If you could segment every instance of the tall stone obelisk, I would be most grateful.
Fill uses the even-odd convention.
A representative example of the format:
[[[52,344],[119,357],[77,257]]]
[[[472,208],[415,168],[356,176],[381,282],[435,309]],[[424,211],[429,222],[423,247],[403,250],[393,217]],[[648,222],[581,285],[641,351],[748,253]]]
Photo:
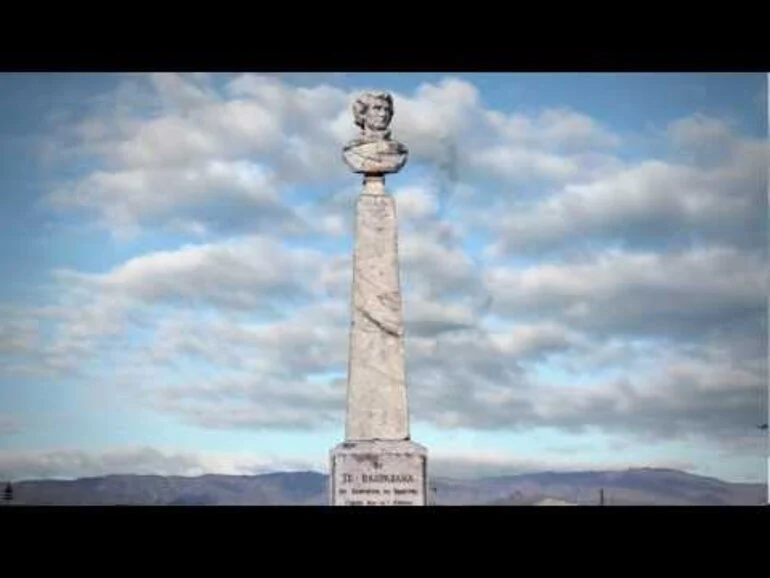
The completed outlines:
[[[404,327],[398,257],[398,228],[395,201],[385,190],[385,175],[400,171],[408,159],[408,150],[404,145],[392,139],[388,129],[394,113],[392,95],[380,92],[366,92],[353,103],[354,122],[360,129],[360,135],[343,148],[343,159],[354,172],[363,175],[363,189],[357,200],[352,292],[345,441],[331,451],[330,493],[332,505],[427,505],[427,449],[410,440],[409,418],[404,355]]]

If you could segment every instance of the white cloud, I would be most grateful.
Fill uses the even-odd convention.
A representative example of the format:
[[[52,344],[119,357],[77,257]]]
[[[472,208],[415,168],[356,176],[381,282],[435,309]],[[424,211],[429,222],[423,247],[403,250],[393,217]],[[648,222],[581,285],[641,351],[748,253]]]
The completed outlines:
[[[187,246],[174,250],[145,253],[102,273],[83,273],[71,270],[55,271],[56,303],[44,309],[19,310],[1,325],[12,343],[18,343],[24,327],[29,330],[45,322],[46,334],[28,335],[24,339],[37,339],[24,357],[17,352],[8,357],[4,370],[14,373],[57,375],[91,374],[92,379],[101,380],[93,364],[108,364],[115,368],[151,363],[163,357],[163,352],[169,352],[168,343],[155,343],[154,356],[142,357],[155,335],[187,343],[192,335],[198,335],[204,319],[201,312],[207,310],[226,319],[234,316],[241,321],[258,314],[260,324],[283,318],[289,310],[301,315],[302,309],[295,309],[305,301],[317,299],[325,289],[314,284],[327,266],[328,259],[318,251],[300,246],[291,248],[274,239],[256,236]],[[186,313],[187,334],[167,333],[169,320]],[[231,361],[233,356],[220,353],[213,362]],[[302,323],[303,317],[290,318],[293,325]],[[204,343],[210,341],[205,334],[199,334]],[[271,339],[265,339],[265,347],[272,347]]]
[[[669,354],[664,344],[655,349],[649,359],[630,357],[621,364],[608,367],[615,375],[607,378],[565,373],[565,378],[540,377],[519,363],[540,351],[555,356],[546,367],[557,371],[562,363],[581,359],[583,350],[590,350],[588,341],[575,348],[564,347],[562,343],[542,343],[533,351],[512,349],[521,343],[492,335],[486,340],[479,334],[444,337],[432,351],[414,348],[410,356],[411,405],[415,419],[449,429],[529,431],[533,427],[547,426],[571,433],[598,431],[613,435],[634,437],[638,441],[687,439],[712,440],[744,437],[767,412],[766,366],[733,367],[728,352],[714,350],[708,355],[688,353],[685,348]]]
[[[553,323],[544,322],[536,324],[514,324],[509,332],[491,332],[490,337],[496,345],[501,354],[505,354],[520,358],[528,358],[549,352],[563,350],[578,346],[584,340],[581,336],[569,331],[566,327]]]
[[[233,198],[255,202],[263,211],[268,203],[277,212],[290,212],[274,192],[288,185],[342,179],[348,172],[339,159],[341,145],[355,133],[348,108],[355,95],[328,85],[292,86],[275,75],[243,74],[225,80],[221,93],[210,76],[158,74],[132,77],[96,111],[97,116],[83,118],[74,134],[81,139],[79,146],[102,168],[83,175],[70,185],[52,192],[52,201],[61,206],[78,206],[95,210],[104,218],[104,224],[119,232],[154,223],[157,218],[170,220],[190,218],[184,212]],[[518,114],[509,117],[483,108],[477,88],[464,80],[449,78],[437,84],[422,84],[413,95],[395,93],[396,111],[393,127],[398,139],[409,144],[411,164],[427,163],[457,179],[458,164],[470,170],[493,170],[508,180],[542,176],[562,181],[596,169],[592,148],[615,145],[617,138],[584,114],[564,109],[546,110],[531,118]],[[433,211],[434,207],[414,205],[408,194],[404,207],[407,214],[411,209]],[[130,98],[141,102],[144,115],[130,112]],[[567,146],[570,157],[555,151]]]
[[[502,144],[479,150],[471,155],[469,160],[483,170],[491,171],[506,179],[527,180],[533,178],[544,178],[557,181],[564,181],[578,176],[581,168],[579,163],[576,159],[523,147],[517,147],[506,144]]]
[[[468,479],[547,472],[616,471],[648,466],[631,458],[600,462],[594,461],[584,461],[572,455],[561,457],[545,457],[541,459],[525,458],[512,452],[482,450],[475,448],[471,450],[447,450],[431,451],[429,465],[431,475],[459,479]],[[656,464],[656,467],[678,469],[686,471],[694,469],[696,465],[687,460],[665,459]]]
[[[20,419],[11,415],[0,414],[0,436],[4,436],[18,433],[22,431],[22,424]]]
[[[138,219],[152,221],[160,217],[178,221],[180,211],[206,208],[223,221],[234,211],[246,212],[257,223],[271,217],[290,219],[290,213],[281,203],[277,193],[273,175],[262,166],[246,161],[227,161],[209,160],[193,167],[161,167],[139,168],[108,172],[100,171],[92,173],[73,186],[56,190],[49,199],[57,207],[95,210],[108,225],[118,232],[135,228]]]
[[[555,194],[529,206],[513,205],[506,215],[485,216],[485,221],[500,235],[496,245],[499,252],[532,252],[572,246],[576,243],[599,240],[635,245],[702,242],[707,240],[757,248],[766,237],[766,224],[757,208],[766,205],[767,147],[762,143],[745,142],[735,146],[737,151],[721,164],[707,168],[673,164],[665,161],[647,161],[608,172],[593,180],[566,184]]]
[[[273,471],[292,471],[313,469],[314,463],[287,459],[283,460],[275,456],[240,453],[191,452],[145,447],[126,447],[93,452],[71,449],[60,449],[45,451],[16,451],[0,450],[0,470],[11,473],[14,480],[49,478],[70,479],[118,474],[160,475],[169,476],[197,476],[206,474],[251,475]]]
[[[449,79],[396,95],[395,137],[408,145],[418,178],[392,191],[397,199],[411,404],[416,421],[446,427],[511,430],[547,424],[571,432],[591,427],[615,433],[676,437],[690,432],[731,441],[765,403],[761,381],[766,368],[761,336],[767,278],[760,248],[765,228],[767,144],[742,138],[728,122],[698,115],[673,123],[665,133],[677,157],[634,161],[614,156],[624,138],[578,111],[559,108],[524,114],[489,110],[471,82]],[[174,230],[202,242],[143,254],[100,272],[58,271],[58,307],[2,323],[0,350],[13,357],[14,370],[85,373],[89,380],[105,380],[94,360],[111,367],[109,387],[126,388],[155,409],[206,428],[310,428],[343,421],[344,380],[317,374],[345,372],[351,263],[340,247],[351,241],[357,182],[339,159],[341,144],[354,133],[349,107],[354,93],[328,85],[295,86],[276,75],[245,74],[232,77],[165,75],[133,77],[70,134],[88,155],[87,169],[75,182],[61,185],[51,196],[59,208],[92,210],[111,230]],[[297,185],[318,185],[319,202],[309,196],[291,206]],[[496,249],[476,258],[480,232]],[[53,325],[49,341],[34,328],[36,318]],[[320,236],[333,253],[312,249]],[[16,353],[40,351],[35,364]]]
[[[0,319],[0,360],[5,355],[12,355],[22,353],[32,353],[39,340],[39,322],[35,319],[21,317],[18,313],[11,308],[0,308],[0,314],[2,314],[2,319]]]
[[[0,450],[0,470],[10,473],[14,481],[47,478],[71,479],[124,474],[176,476],[192,477],[211,474],[247,476],[280,471],[315,471],[328,474],[328,465],[325,459],[311,458],[281,458],[274,455],[243,452],[194,452],[143,446],[109,449],[97,452],[68,449],[29,452]],[[457,479],[507,475],[547,471],[621,470],[631,467],[647,466],[631,459],[600,463],[563,458],[527,459],[507,452],[493,451],[433,450],[429,461],[430,475]],[[694,465],[686,461],[668,459],[661,462],[656,466],[690,470]]]
[[[396,190],[392,193],[396,200],[399,222],[435,217],[438,211],[438,200],[434,192],[422,186],[416,186],[412,185]]]
[[[198,105],[204,105],[217,97],[216,93],[210,86],[212,75],[205,73],[182,74],[176,73],[150,73],[149,78],[166,107],[173,110],[188,107],[194,107]]]
[[[65,270],[58,273],[69,280],[100,291],[110,299],[118,298],[153,303],[177,300],[197,304],[211,304],[223,307],[248,308],[267,307],[266,298],[269,294],[274,299],[304,295],[313,290],[311,281],[319,272],[325,257],[316,250],[299,248],[290,249],[273,239],[256,236],[236,238],[232,240],[198,245],[189,245],[176,250],[149,253],[132,259],[103,274],[84,274]]]
[[[486,112],[485,117],[490,126],[507,142],[521,146],[536,146],[552,149],[576,148],[581,149],[612,147],[620,145],[620,137],[614,134],[590,117],[575,111],[564,108],[543,110],[537,117],[529,117],[520,113],[508,115],[495,111]]]
[[[455,140],[473,126],[474,120],[479,117],[479,93],[473,85],[459,79],[449,78],[436,85],[424,84],[417,89],[413,97],[400,94],[396,95],[395,114],[392,127],[395,137],[409,145],[411,162],[436,162],[444,157],[446,142]]]
[[[615,254],[595,262],[534,267],[524,271],[494,269],[490,282],[498,310],[514,317],[496,316],[494,328],[486,327],[469,303],[427,299],[415,276],[415,291],[405,295],[408,363],[413,420],[448,428],[513,429],[545,425],[577,431],[590,427],[654,437],[687,435],[733,436],[762,409],[766,364],[747,361],[734,371],[735,352],[721,342],[672,349],[666,342],[645,348],[619,347],[618,331],[657,332],[668,323],[671,334],[681,336],[687,320],[698,335],[714,323],[702,317],[714,310],[751,308],[762,288],[762,275],[751,260],[742,261],[733,251],[702,251],[671,257]],[[341,422],[344,408],[344,379],[308,380],[314,374],[344,371],[347,352],[347,308],[342,284],[332,301],[321,291],[305,306],[288,308],[273,318],[250,319],[260,302],[238,302],[229,291],[255,298],[273,289],[283,294],[292,286],[311,288],[321,272],[349,270],[326,266],[317,255],[284,253],[275,245],[213,244],[138,258],[102,275],[75,277],[86,301],[65,314],[53,344],[42,350],[51,366],[76,358],[81,371],[90,359],[113,359],[112,387],[125,387],[156,410],[176,415],[188,423],[210,428],[307,429]],[[545,361],[574,374],[612,363],[616,376],[580,386],[535,378],[533,372]],[[148,310],[137,316],[134,303],[156,304],[176,301],[204,303],[214,307],[204,317],[185,306],[157,318]],[[130,326],[125,324],[127,312],[133,312],[132,325],[146,331],[144,348],[126,347]],[[421,271],[427,285],[447,272],[438,268]],[[257,265],[251,253],[258,246],[269,259]],[[585,305],[579,316],[575,305]],[[221,269],[229,258],[233,265]]]
[[[725,328],[723,323],[730,319],[743,323],[759,322],[756,318],[764,308],[767,283],[767,271],[763,259],[728,248],[701,248],[670,254],[613,251],[599,254],[592,260],[571,263],[537,264],[525,269],[499,266],[488,271],[488,285],[495,298],[495,310],[527,318],[549,316],[587,330],[669,336],[693,335]]]
[[[719,161],[728,157],[736,145],[740,147],[740,142],[735,133],[736,127],[725,119],[709,117],[702,114],[695,115],[680,119],[670,124],[667,130],[673,146],[680,152],[688,154],[690,160],[703,163]]]

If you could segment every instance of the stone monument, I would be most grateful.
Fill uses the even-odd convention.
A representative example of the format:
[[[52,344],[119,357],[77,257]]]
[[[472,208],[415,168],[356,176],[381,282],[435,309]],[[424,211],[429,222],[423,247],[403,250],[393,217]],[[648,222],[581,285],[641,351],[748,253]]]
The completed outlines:
[[[394,112],[392,95],[381,92],[365,92],[353,104],[354,121],[361,133],[343,148],[343,159],[353,172],[363,174],[363,188],[356,204],[356,222],[351,309],[345,440],[331,451],[330,495],[332,505],[367,506],[427,505],[427,449],[410,440],[404,352],[404,327],[399,275],[396,202],[385,190],[385,175],[399,172],[407,162],[408,150],[402,143],[392,139],[389,128]]]

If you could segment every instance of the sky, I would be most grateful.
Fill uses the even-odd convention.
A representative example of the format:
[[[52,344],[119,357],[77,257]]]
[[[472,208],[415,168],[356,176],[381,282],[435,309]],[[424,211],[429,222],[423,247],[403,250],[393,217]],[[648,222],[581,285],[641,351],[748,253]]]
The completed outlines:
[[[406,366],[412,439],[428,447],[430,475],[470,478],[531,472],[662,467],[739,482],[768,482],[767,416],[767,279],[768,77],[764,74],[311,74],[106,73],[102,74],[1,74],[0,82],[0,480],[67,478],[127,473],[164,475],[253,474],[279,470],[328,471],[329,451],[343,440],[354,208],[362,181],[342,163],[341,147],[356,134],[350,103],[363,90],[386,90],[394,96],[393,136],[409,148],[408,165],[385,183],[397,202],[402,289],[406,322]]]

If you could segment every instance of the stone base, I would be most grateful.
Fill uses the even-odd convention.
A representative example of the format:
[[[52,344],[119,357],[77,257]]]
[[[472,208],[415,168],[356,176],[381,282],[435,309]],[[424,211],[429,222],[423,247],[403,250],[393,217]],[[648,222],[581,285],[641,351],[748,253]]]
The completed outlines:
[[[375,440],[369,441],[343,442],[331,451],[330,497],[332,506],[427,506],[427,448],[408,440],[399,441]]]

